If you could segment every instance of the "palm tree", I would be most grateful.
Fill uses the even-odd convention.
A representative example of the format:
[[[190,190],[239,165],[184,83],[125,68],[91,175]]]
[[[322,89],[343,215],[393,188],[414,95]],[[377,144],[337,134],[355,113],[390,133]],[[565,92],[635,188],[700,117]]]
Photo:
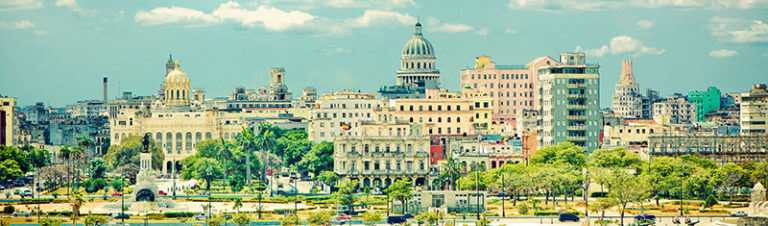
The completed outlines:
[[[222,146],[218,147],[217,154],[218,161],[222,163],[223,172],[225,181],[228,175],[227,172],[227,165],[228,167],[227,160],[232,157],[232,146],[231,148],[232,143],[228,142],[223,139],[220,140]],[[226,189],[226,180],[223,184],[225,191]]]
[[[67,163],[67,176],[66,180],[69,181],[72,176],[71,171],[71,166],[70,161],[71,155],[71,151],[68,146],[63,146],[60,151],[59,154],[59,158],[64,159]],[[68,193],[67,196],[71,194],[72,183],[68,183],[69,187]]]
[[[273,131],[272,127],[267,123],[261,123],[259,127],[259,133],[257,137],[255,142],[256,146],[260,148],[262,153],[262,169],[261,180],[266,182],[266,168],[268,159],[267,156],[268,152],[276,145],[276,136]]]
[[[237,212],[237,214],[241,213],[239,211],[240,209],[243,205],[242,200],[241,198],[237,198],[237,200],[236,198],[234,202],[233,209],[235,209]]]
[[[251,168],[250,156],[255,148],[256,147],[254,135],[253,135],[252,131],[244,127],[243,126],[242,132],[237,135],[236,139],[241,148],[242,151],[246,153],[246,182],[250,187],[251,177],[251,171],[250,166]]]
[[[79,211],[82,206],[84,202],[84,201],[83,197],[79,191],[74,191],[72,196],[70,197],[70,201],[72,205],[73,226],[75,226],[79,216]]]
[[[440,176],[446,185],[451,186],[454,190],[457,189],[456,182],[461,176],[462,171],[460,163],[450,154],[448,154],[446,160],[443,164],[443,168],[444,170]]]

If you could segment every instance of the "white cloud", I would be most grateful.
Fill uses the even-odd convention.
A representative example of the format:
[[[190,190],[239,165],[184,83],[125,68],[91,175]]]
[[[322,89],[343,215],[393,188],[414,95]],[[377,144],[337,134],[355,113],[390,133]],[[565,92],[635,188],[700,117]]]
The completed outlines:
[[[34,9],[43,7],[43,3],[37,0],[0,0],[0,11],[8,11],[19,10]]]
[[[38,36],[44,36],[48,35],[48,32],[44,30],[37,30],[39,31],[35,31],[35,35]]]
[[[738,52],[734,50],[722,49],[718,50],[714,50],[709,53],[709,56],[719,58],[724,58],[731,57],[738,54]]]
[[[390,11],[374,10],[365,10],[364,14],[360,17],[348,19],[345,21],[345,25],[351,27],[369,27],[377,25],[397,24],[402,25],[407,25],[414,24],[417,19],[409,14]]]
[[[656,55],[665,53],[665,49],[659,49],[646,46],[639,41],[632,38],[628,36],[618,36],[611,39],[608,45],[604,45],[599,48],[591,49],[583,49],[580,45],[576,47],[575,52],[584,52],[589,55],[597,57],[601,57],[606,54],[609,53],[616,55],[624,54],[636,56],[638,55],[647,54]]]
[[[84,15],[93,15],[98,13],[98,11],[97,10],[85,9],[79,6],[77,2],[77,0],[57,0],[55,4],[58,7],[65,7],[73,11],[74,12]]]
[[[506,28],[505,32],[508,34],[515,34],[518,32],[515,30],[510,28]]]
[[[15,26],[14,24],[15,29],[24,29],[33,28],[37,26],[33,23],[29,21],[25,20],[21,21],[15,22]]]
[[[344,48],[339,47],[335,49],[326,49],[322,50],[322,54],[328,56],[338,54],[340,53],[349,52],[349,50]]]
[[[148,26],[179,23],[191,26],[208,25],[220,23],[227,21],[232,21],[247,27],[256,27],[263,26],[266,30],[281,31],[300,26],[314,19],[315,17],[307,13],[299,11],[285,11],[272,7],[264,6],[260,6],[252,10],[241,7],[238,3],[230,1],[222,4],[210,14],[198,10],[180,7],[162,7],[156,8],[150,11],[138,11],[133,19],[138,23],[144,26]]]
[[[736,43],[761,43],[768,42],[768,24],[766,24],[761,20],[750,20],[718,17],[714,17],[709,20],[709,26],[712,35],[720,40],[720,41]]]
[[[434,17],[428,17],[423,23],[426,30],[430,32],[438,32],[451,33],[468,32],[474,30],[474,27],[466,24],[458,23],[441,23],[440,20]]]
[[[654,22],[646,20],[640,20],[636,22],[636,24],[637,26],[643,29],[649,29],[653,27],[654,26]]]
[[[381,9],[388,9],[403,8],[412,6],[416,5],[413,0],[330,0],[325,3],[325,5],[330,7],[337,8],[358,8]]]
[[[730,8],[741,9],[745,9],[761,7],[768,7],[768,1],[764,0],[511,0],[508,5],[509,8],[515,10],[528,10],[554,12],[573,11],[598,11],[625,8],[695,8],[718,9]]]
[[[475,32],[475,34],[480,35],[487,35],[489,33],[489,29],[486,27],[484,27],[480,29]]]

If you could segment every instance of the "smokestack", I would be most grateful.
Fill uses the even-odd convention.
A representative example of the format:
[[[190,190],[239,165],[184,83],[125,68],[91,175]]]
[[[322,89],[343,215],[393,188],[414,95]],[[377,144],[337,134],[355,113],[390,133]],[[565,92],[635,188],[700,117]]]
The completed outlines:
[[[107,83],[108,79],[109,78],[105,77],[103,79],[103,105],[106,106],[107,102],[108,95],[107,90]]]

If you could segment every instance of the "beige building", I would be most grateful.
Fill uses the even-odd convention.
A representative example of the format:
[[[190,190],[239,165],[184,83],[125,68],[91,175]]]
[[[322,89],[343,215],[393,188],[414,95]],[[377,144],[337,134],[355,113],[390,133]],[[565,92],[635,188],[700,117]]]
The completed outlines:
[[[326,94],[316,101],[313,109],[309,110],[308,138],[314,142],[333,141],[335,137],[352,136],[360,136],[361,121],[370,121],[374,120],[374,109],[378,108],[382,105],[381,101],[376,99],[376,94],[368,93],[363,93],[348,91],[331,94]]]
[[[659,124],[656,121],[647,119],[625,119],[623,125],[604,125],[604,134],[603,145],[608,146],[623,146],[632,148],[635,147],[647,147],[648,143],[648,137],[653,136],[670,135],[673,130],[665,125]]]
[[[761,135],[768,135],[768,89],[765,84],[757,84],[752,87],[749,92],[742,94],[740,108],[740,118],[741,134],[750,136]]]
[[[524,65],[503,65],[490,61],[490,57],[486,56],[476,57],[476,63],[474,68],[466,69],[461,70],[461,87],[467,87],[487,93],[493,102],[492,113],[497,114],[511,114],[516,117],[521,113],[523,109],[536,109],[539,107],[538,78],[538,68],[557,63],[556,60],[549,57],[540,57]]]
[[[17,103],[15,98],[4,97],[0,96],[0,145],[13,146],[17,145],[17,137],[19,133],[19,126],[18,113],[16,107]]]
[[[473,213],[484,212],[486,203],[487,194],[483,191],[413,191],[412,194],[413,198],[407,201],[407,212],[415,215],[421,212],[433,210],[436,210],[442,213]],[[398,201],[393,201],[392,213],[399,213],[403,212],[403,205]]]
[[[635,78],[632,71],[632,62],[628,60],[622,62],[622,73],[619,81],[616,85],[614,94],[612,100],[612,109],[616,115],[626,118],[642,118],[643,114],[642,110],[642,97],[639,91],[639,85],[635,82]]]
[[[409,179],[414,186],[427,187],[431,185],[431,171],[429,160],[429,154],[430,142],[429,137],[422,133],[421,125],[412,124],[399,120],[387,110],[379,111],[374,121],[364,121],[360,123],[359,136],[339,136],[334,139],[334,172],[344,179],[358,180],[361,186],[382,189],[399,179]]]
[[[470,94],[473,92],[461,93],[447,92],[443,90],[427,90],[427,98],[401,99],[394,99],[389,101],[389,108],[397,118],[410,123],[423,125],[424,133],[428,135],[445,136],[451,136],[479,134],[485,133],[491,122],[492,118],[491,110],[492,106],[492,102],[484,96],[474,96]]]
[[[672,96],[667,99],[667,101],[663,102],[654,103],[653,108],[653,119],[657,122],[663,124],[685,124],[694,122],[696,118],[696,111],[695,104],[688,102],[684,97],[676,96]]]

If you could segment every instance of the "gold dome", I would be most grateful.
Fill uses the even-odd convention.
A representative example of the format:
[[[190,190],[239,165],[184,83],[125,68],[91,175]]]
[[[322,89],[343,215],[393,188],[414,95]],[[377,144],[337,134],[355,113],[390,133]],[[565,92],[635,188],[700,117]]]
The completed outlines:
[[[171,83],[189,83],[190,80],[186,73],[182,72],[180,69],[180,64],[178,60],[176,60],[174,70],[170,72],[166,75],[165,80],[166,84]]]

